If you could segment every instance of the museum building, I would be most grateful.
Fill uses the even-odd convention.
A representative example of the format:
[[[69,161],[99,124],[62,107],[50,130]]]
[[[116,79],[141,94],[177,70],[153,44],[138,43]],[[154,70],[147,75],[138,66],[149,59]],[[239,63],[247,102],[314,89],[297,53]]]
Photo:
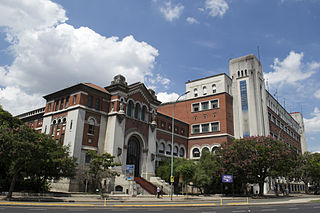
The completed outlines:
[[[41,132],[52,136],[56,141],[70,147],[70,155],[77,158],[79,167],[85,166],[90,160],[86,154],[88,150],[94,150],[101,154],[107,152],[115,156],[115,161],[123,164],[115,169],[122,175],[112,180],[105,180],[106,191],[129,191],[129,185],[126,176],[126,165],[134,165],[134,171],[135,181],[142,186],[148,182],[168,187],[164,182],[155,176],[155,171],[160,161],[172,155],[177,158],[199,159],[202,151],[206,149],[213,153],[222,144],[233,139],[254,136],[271,136],[283,141],[302,153],[306,151],[306,141],[302,113],[288,113],[284,107],[266,90],[261,63],[253,54],[229,60],[229,76],[224,73],[186,82],[186,93],[185,98],[174,102],[162,103],[158,101],[154,91],[146,88],[144,84],[139,82],[128,85],[124,76],[120,75],[115,76],[109,86],[102,87],[89,83],[80,83],[44,96],[46,100],[46,106],[17,116],[29,126]],[[64,180],[54,185],[55,189],[61,191],[84,191],[84,184],[78,178],[74,180]],[[173,150],[171,146],[172,134],[174,134]],[[174,109],[174,128],[171,122]]]

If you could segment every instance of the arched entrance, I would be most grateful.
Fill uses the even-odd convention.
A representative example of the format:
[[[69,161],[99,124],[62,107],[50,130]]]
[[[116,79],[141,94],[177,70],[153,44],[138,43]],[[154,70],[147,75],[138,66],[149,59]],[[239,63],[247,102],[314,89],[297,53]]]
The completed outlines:
[[[135,176],[138,177],[140,176],[140,145],[139,141],[136,137],[132,136],[129,140],[128,142],[127,157],[126,164],[129,165],[127,164],[135,165]]]

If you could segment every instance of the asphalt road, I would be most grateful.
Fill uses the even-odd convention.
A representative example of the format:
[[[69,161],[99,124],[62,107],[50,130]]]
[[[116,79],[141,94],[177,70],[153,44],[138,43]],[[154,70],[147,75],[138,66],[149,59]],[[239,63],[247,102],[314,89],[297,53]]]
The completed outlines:
[[[113,208],[107,207],[102,208],[98,207],[49,207],[19,206],[0,206],[0,213],[22,213],[28,212],[47,213],[51,213],[82,212],[104,213],[123,212],[134,212],[138,213],[147,212],[153,212],[180,213],[184,212],[189,213],[197,212],[202,213],[249,213],[258,213],[278,212],[285,213],[301,213],[299,212],[308,213],[320,213],[320,203],[311,203],[309,204],[301,204],[279,205],[270,205],[248,206],[242,206],[202,207],[175,207],[177,206],[168,207],[111,207]]]

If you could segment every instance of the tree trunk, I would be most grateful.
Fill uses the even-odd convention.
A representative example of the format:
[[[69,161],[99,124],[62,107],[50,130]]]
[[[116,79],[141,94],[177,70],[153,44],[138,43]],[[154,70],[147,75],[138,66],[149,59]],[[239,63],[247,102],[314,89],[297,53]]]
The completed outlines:
[[[260,182],[259,183],[259,192],[260,196],[263,196],[264,192],[264,181]]]
[[[18,176],[18,171],[16,171],[13,176],[11,182],[8,194],[6,197],[6,199],[10,199],[12,198],[12,194],[14,189],[16,180]]]

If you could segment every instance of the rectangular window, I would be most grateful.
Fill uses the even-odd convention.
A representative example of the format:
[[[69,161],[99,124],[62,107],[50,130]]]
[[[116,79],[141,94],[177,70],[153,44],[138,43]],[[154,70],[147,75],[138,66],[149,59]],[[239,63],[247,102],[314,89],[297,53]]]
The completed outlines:
[[[68,108],[69,102],[69,98],[71,97],[67,96],[66,99],[65,108]]]
[[[64,99],[63,97],[60,102],[60,110],[62,110],[63,109]]]
[[[192,104],[192,111],[195,112],[199,111],[199,103],[195,103],[197,104]]]
[[[92,96],[89,95],[88,98],[88,107],[91,108],[92,106],[92,98],[93,100]]]
[[[214,132],[219,131],[220,127],[219,129],[219,122],[213,122],[215,123],[211,123],[211,131]]]
[[[212,100],[211,103],[211,109],[215,109],[219,107],[219,103],[218,100]]]
[[[202,129],[202,133],[209,132],[209,124],[203,124],[201,125]]]
[[[98,98],[96,98],[95,103],[95,108],[96,110],[100,110],[100,99]]]
[[[77,95],[74,95],[73,98],[73,105],[77,104],[76,103]]]
[[[64,134],[61,134],[60,139],[60,144],[63,144],[64,142]]]
[[[206,110],[209,109],[209,103],[207,102],[202,102],[201,104],[202,110]]]
[[[87,154],[89,153],[86,153],[85,158],[85,163],[90,163],[91,159],[91,157]]]
[[[48,111],[51,111],[51,103],[49,103],[48,106]]]
[[[55,103],[55,111],[57,111],[59,106],[59,101],[58,99]]]
[[[200,133],[200,125],[193,125],[192,128],[192,132],[195,133]]]
[[[94,132],[94,125],[90,125],[89,123],[88,134],[92,134],[93,136]]]

